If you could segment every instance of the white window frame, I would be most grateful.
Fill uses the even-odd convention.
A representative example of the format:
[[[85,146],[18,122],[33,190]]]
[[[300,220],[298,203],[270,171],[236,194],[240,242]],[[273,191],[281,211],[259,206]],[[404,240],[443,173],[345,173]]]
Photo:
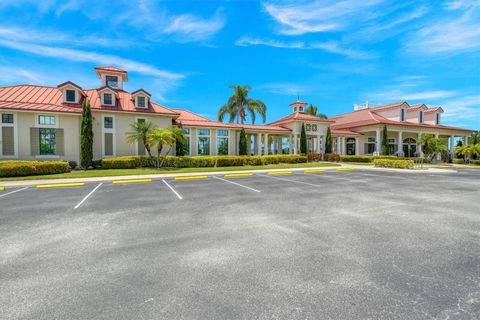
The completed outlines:
[[[59,128],[59,119],[58,115],[54,114],[46,114],[40,113],[42,114],[35,114],[35,127],[40,128]],[[40,116],[54,117],[55,119],[55,123],[54,125],[40,124]]]
[[[103,91],[105,92],[101,92],[102,105],[107,106],[115,106],[116,102],[115,98],[116,100],[115,94],[109,91]],[[112,96],[112,104],[109,104],[105,103],[104,95],[106,94],[111,94]]]
[[[138,108],[143,109],[147,109],[148,107],[148,102],[149,104],[148,97],[144,95],[137,95],[135,98],[135,107]],[[138,99],[139,97],[143,97],[145,100],[145,106],[139,106]]]
[[[14,112],[0,112],[0,116],[2,114],[12,114],[13,116],[13,123],[3,123],[1,117],[0,120],[0,139],[1,139],[3,132],[3,127],[13,127],[14,133],[14,155],[3,155],[3,149],[4,148],[0,147],[0,158],[3,159],[14,159],[18,158],[18,133],[17,114]],[[0,146],[4,142],[0,140]]]
[[[210,129],[197,128],[196,131],[197,135],[196,133],[197,142],[196,140],[195,143],[197,151],[197,155],[199,155],[199,150],[198,146],[199,138],[208,137],[209,139],[209,154],[207,155],[212,155],[212,139],[211,141],[212,130]],[[199,132],[201,130],[208,130],[209,134],[207,135],[200,135]],[[206,155],[201,155],[204,156]]]
[[[227,128],[226,130],[220,129],[222,130],[216,130],[216,152],[218,156],[220,154],[218,153],[219,147],[219,143],[218,139],[221,138],[227,138],[227,154],[225,155],[230,155],[230,132]],[[218,135],[219,131],[226,131],[227,133],[227,135],[221,135],[220,137],[219,133]]]
[[[107,114],[109,115],[102,115],[102,120],[101,124],[102,128],[102,156],[103,158],[114,157],[116,156],[116,137],[115,130],[116,126],[115,117],[114,115]],[[113,155],[105,155],[105,133],[112,133],[112,141]],[[113,128],[105,128],[105,119],[106,117],[110,117],[112,118]]]

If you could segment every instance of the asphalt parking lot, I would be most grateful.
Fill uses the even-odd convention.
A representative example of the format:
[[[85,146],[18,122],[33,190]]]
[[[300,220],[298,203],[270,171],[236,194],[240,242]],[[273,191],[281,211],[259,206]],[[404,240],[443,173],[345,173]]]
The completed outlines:
[[[51,189],[21,188],[0,192],[0,319],[480,319],[480,170],[462,170],[457,173],[420,174],[358,170],[342,173],[333,170],[321,173],[299,173],[279,175],[256,174],[249,177],[210,177],[206,179],[178,181],[169,179],[133,184],[91,183],[81,187]]]

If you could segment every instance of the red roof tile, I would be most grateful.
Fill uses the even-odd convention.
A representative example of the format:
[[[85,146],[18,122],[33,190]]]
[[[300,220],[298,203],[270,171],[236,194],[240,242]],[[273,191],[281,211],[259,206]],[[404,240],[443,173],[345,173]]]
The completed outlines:
[[[443,108],[439,107],[432,107],[434,108],[430,108],[426,110],[425,109],[425,113],[436,112],[444,112]]]
[[[304,113],[300,112],[295,112],[291,114],[274,122],[270,123],[270,125],[281,124],[297,120],[300,121],[311,121],[329,123],[334,122],[331,120],[327,119],[323,119],[317,116]]]
[[[409,106],[411,107],[407,108],[407,112],[414,111],[418,110],[423,108],[424,110],[428,109],[425,104],[416,104],[418,105]]]

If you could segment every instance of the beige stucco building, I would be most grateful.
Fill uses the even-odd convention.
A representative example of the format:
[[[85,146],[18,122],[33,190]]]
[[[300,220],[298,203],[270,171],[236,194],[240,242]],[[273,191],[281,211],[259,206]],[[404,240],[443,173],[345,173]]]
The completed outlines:
[[[128,73],[120,68],[107,66],[94,68],[100,83],[99,88],[87,90],[70,81],[61,84],[56,87],[25,85],[10,86],[0,88],[0,159],[61,159],[79,161],[80,153],[80,126],[82,102],[86,99],[90,102],[93,116],[94,146],[94,159],[130,155],[145,155],[145,149],[142,145],[125,143],[127,132],[131,131],[130,124],[141,121],[151,121],[158,128],[182,125],[188,140],[185,153],[189,155],[237,155],[240,131],[244,129],[247,135],[248,153],[257,155],[268,154],[299,153],[301,126],[305,125],[309,152],[324,153],[327,130],[331,129],[336,154],[379,154],[381,140],[380,133],[384,125],[388,125],[390,153],[402,156],[421,156],[422,152],[419,146],[419,136],[424,132],[448,138],[451,152],[456,137],[462,137],[466,143],[470,130],[441,125],[442,107],[429,108],[423,104],[412,106],[405,102],[376,107],[356,106],[353,112],[324,119],[304,113],[307,103],[298,100],[290,105],[292,113],[283,118],[266,125],[254,125],[216,122],[185,110],[165,107],[153,102],[150,94],[142,89],[130,93],[123,90],[123,84],[128,81]]]

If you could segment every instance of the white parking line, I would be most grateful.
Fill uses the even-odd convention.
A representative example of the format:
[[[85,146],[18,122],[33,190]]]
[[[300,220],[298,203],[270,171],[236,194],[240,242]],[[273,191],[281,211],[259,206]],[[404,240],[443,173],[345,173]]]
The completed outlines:
[[[219,177],[213,176],[213,178],[223,181],[239,186],[250,190],[255,192],[260,193],[261,191],[247,186],[243,185],[242,184],[227,180]]]
[[[163,183],[175,194],[178,198],[182,200],[183,199],[181,195],[163,179],[162,178]]]
[[[96,187],[81,200],[74,208],[75,209],[76,209],[81,206],[84,202],[85,201],[103,184],[104,183],[99,183]]]
[[[324,185],[313,184],[301,181],[293,180],[285,178],[276,177],[267,175],[259,175],[259,176],[271,178],[273,179],[285,181],[292,182],[300,184],[302,184],[315,187],[324,187]]]
[[[20,189],[19,189],[9,192],[5,194],[0,195],[0,198],[14,193],[27,189],[29,187],[25,187]]]

